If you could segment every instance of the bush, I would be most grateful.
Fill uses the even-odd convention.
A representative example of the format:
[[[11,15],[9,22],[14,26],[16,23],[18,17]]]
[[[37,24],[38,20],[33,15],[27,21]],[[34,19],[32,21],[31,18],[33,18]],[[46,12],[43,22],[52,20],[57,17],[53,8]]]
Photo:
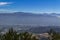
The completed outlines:
[[[0,40],[37,40],[36,37],[36,36],[32,38],[32,34],[27,32],[21,33],[18,34],[15,30],[12,29],[14,28],[10,28],[9,31],[4,34],[0,37]]]

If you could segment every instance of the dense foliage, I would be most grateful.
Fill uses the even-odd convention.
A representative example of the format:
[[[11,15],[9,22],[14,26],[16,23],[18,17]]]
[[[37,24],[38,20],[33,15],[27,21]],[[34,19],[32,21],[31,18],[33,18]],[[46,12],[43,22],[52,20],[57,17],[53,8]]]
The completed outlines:
[[[25,32],[19,33],[16,33],[18,32],[12,29],[14,28],[12,28],[8,30],[9,31],[4,34],[1,34],[0,32],[0,40],[39,40],[35,35],[34,37],[32,33]],[[49,35],[48,40],[60,40],[60,33],[55,32],[54,30],[50,29],[50,31],[48,31],[48,33],[50,36]]]
[[[47,33],[51,36],[47,39],[50,40],[60,40],[60,33],[57,32],[52,29],[49,29],[51,30]]]
[[[1,33],[0,36],[0,40],[39,40],[35,37],[37,36],[32,36],[32,33],[25,32],[21,33],[17,33],[17,32],[13,30],[13,28],[9,29],[9,31],[2,35]]]

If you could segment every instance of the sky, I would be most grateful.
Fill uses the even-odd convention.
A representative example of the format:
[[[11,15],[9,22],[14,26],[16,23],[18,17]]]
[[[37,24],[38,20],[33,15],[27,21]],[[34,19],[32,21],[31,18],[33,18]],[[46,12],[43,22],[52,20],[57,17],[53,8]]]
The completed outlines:
[[[0,13],[3,12],[3,13],[5,12],[9,13],[7,12],[25,12],[38,13],[60,13],[60,0],[0,0]]]

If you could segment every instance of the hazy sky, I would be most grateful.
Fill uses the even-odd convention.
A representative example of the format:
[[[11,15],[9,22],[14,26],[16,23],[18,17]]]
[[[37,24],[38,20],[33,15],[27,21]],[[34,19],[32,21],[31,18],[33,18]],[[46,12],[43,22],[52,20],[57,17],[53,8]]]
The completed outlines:
[[[18,11],[21,12],[26,12],[39,13],[59,13],[60,11],[60,0],[0,0],[0,12],[14,12]]]

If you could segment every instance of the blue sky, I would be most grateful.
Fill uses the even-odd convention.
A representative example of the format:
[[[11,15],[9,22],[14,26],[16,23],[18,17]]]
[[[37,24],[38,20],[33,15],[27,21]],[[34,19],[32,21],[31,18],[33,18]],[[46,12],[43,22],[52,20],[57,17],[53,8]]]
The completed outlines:
[[[0,0],[0,12],[26,12],[39,13],[60,13],[60,0]]]

